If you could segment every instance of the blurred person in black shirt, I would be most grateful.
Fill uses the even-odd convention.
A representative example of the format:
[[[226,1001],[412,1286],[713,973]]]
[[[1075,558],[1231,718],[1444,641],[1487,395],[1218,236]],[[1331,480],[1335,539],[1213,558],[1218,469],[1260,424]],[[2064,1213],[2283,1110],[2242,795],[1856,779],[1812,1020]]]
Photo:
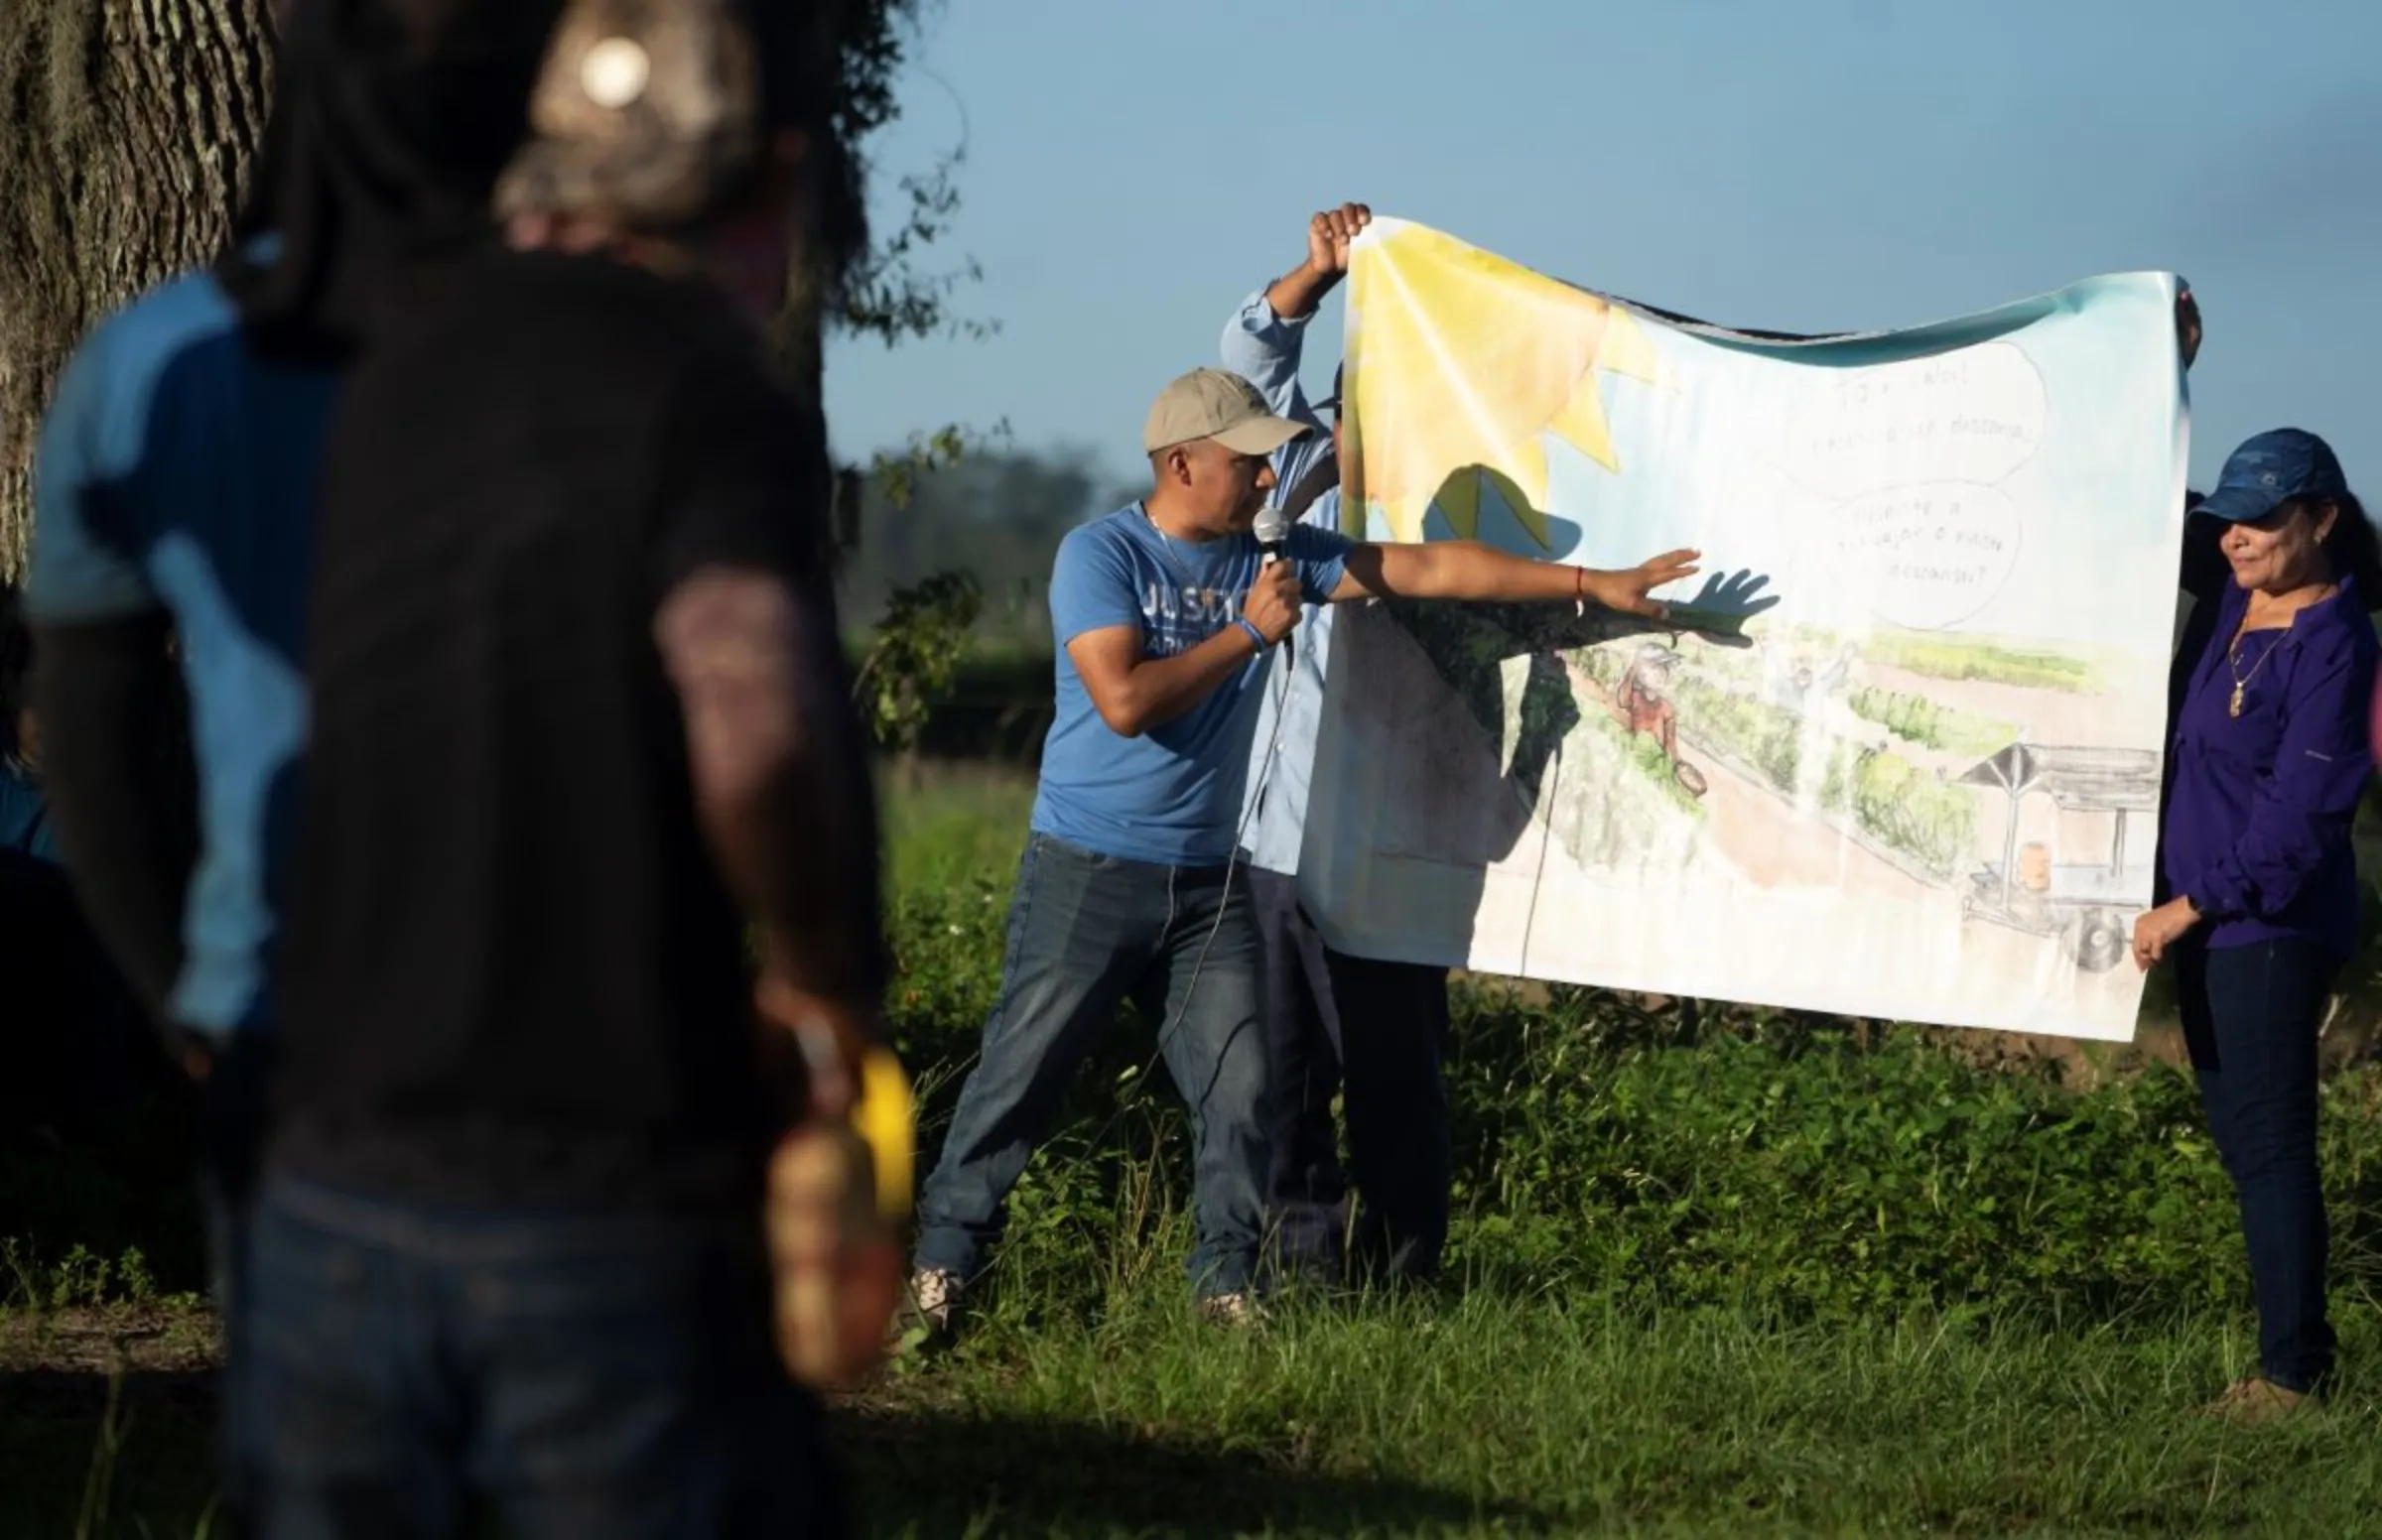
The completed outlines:
[[[246,1238],[230,1415],[234,1454],[268,1533],[454,1534],[486,1498],[524,1535],[803,1535],[840,1530],[840,1503],[815,1406],[784,1362],[851,1367],[879,1340],[899,1279],[889,1243],[836,1342],[789,1342],[762,1201],[821,1120],[841,1117],[871,1046],[884,964],[877,910],[875,814],[839,649],[826,560],[824,437],[771,378],[760,344],[798,234],[825,103],[811,7],[581,2],[565,6],[502,195],[515,237],[385,263],[364,280],[365,338],[345,366],[319,478],[304,653],[311,717],[284,877],[290,896],[273,964],[280,1035]],[[798,1277],[837,1266],[835,1221],[810,1215]]]

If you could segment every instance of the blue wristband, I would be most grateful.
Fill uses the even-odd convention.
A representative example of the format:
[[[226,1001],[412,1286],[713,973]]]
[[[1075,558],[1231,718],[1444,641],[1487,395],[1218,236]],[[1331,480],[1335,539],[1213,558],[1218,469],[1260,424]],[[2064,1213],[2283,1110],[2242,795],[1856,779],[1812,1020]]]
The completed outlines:
[[[1263,654],[1269,646],[1262,633],[1245,617],[1237,619],[1238,626],[1247,633],[1255,645],[1258,653]]]

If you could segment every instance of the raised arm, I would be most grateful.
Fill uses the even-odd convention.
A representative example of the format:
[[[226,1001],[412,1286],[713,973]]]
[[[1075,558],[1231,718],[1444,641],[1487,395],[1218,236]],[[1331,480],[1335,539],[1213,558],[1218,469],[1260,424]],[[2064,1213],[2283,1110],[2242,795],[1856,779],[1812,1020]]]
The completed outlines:
[[[1226,322],[1219,348],[1219,359],[1225,368],[1253,382],[1272,412],[1295,421],[1319,426],[1321,420],[1305,396],[1298,377],[1306,317],[1285,318],[1272,308],[1265,292],[1253,293]]]
[[[1305,258],[1288,273],[1247,299],[1226,323],[1218,351],[1223,366],[1254,383],[1271,411],[1290,420],[1321,427],[1321,419],[1299,384],[1305,326],[1324,299],[1347,273],[1350,243],[1372,217],[1366,205],[1351,202],[1310,216]],[[1290,458],[1326,450],[1329,438],[1319,435],[1293,442],[1282,453]],[[1281,484],[1286,489],[1294,477],[1283,474]]]
[[[1334,603],[1367,597],[1486,600],[1516,602],[1561,600],[1593,602],[1616,612],[1659,618],[1667,614],[1667,606],[1648,596],[1656,588],[1697,575],[1700,551],[1676,549],[1624,572],[1601,571],[1518,558],[1477,541],[1354,545],[1347,555],[1346,572],[1329,595]]]
[[[1348,273],[1352,241],[1372,219],[1368,205],[1346,201],[1337,208],[1320,211],[1309,219],[1307,256],[1302,263],[1267,287],[1265,301],[1276,317],[1303,321]]]

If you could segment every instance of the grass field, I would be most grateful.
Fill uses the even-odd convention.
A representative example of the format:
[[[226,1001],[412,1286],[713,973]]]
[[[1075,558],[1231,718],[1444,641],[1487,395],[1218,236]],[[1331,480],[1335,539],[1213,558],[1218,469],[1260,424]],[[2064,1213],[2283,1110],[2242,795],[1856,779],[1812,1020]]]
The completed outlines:
[[[2325,1131],[2345,1380],[2329,1408],[2279,1429],[2243,1433],[2192,1415],[2250,1353],[2251,1328],[2231,1208],[2183,1077],[2160,1067],[2070,1090],[2046,1073],[1998,1074],[1942,1050],[1942,1035],[1759,1013],[1679,1015],[1591,991],[1545,990],[1530,1003],[1486,984],[1462,990],[1454,1062],[1460,1207],[1446,1287],[1425,1296],[1287,1300],[1263,1333],[1223,1335],[1192,1320],[1179,1264],[1188,1244],[1183,1122],[1164,1085],[1149,1085],[1147,1026],[1124,1023],[1081,1078],[1065,1129],[1024,1180],[983,1318],[954,1352],[898,1369],[834,1415],[869,1535],[2261,1534],[2341,1536],[2382,1532],[2382,1073],[2353,1069],[2327,1082]],[[209,1324],[190,1296],[193,1242],[152,1190],[172,1180],[167,1151],[137,1141],[125,1149],[12,1157],[0,1170],[0,1213],[32,1216],[0,1274],[0,1537],[206,1533]],[[1016,783],[934,775],[892,800],[898,1033],[925,1090],[931,1150],[997,973],[999,922],[1027,800]],[[121,1256],[136,1232],[150,1261]]]

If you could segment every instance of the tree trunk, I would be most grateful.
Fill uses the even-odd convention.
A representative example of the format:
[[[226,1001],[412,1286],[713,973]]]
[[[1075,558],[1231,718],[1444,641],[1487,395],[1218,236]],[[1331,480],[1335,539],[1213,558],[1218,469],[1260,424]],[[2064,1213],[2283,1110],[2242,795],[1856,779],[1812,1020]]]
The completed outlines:
[[[29,469],[36,434],[58,370],[90,326],[134,295],[176,272],[211,260],[220,250],[269,107],[273,53],[272,0],[0,0],[0,582],[21,580],[29,523]]]

